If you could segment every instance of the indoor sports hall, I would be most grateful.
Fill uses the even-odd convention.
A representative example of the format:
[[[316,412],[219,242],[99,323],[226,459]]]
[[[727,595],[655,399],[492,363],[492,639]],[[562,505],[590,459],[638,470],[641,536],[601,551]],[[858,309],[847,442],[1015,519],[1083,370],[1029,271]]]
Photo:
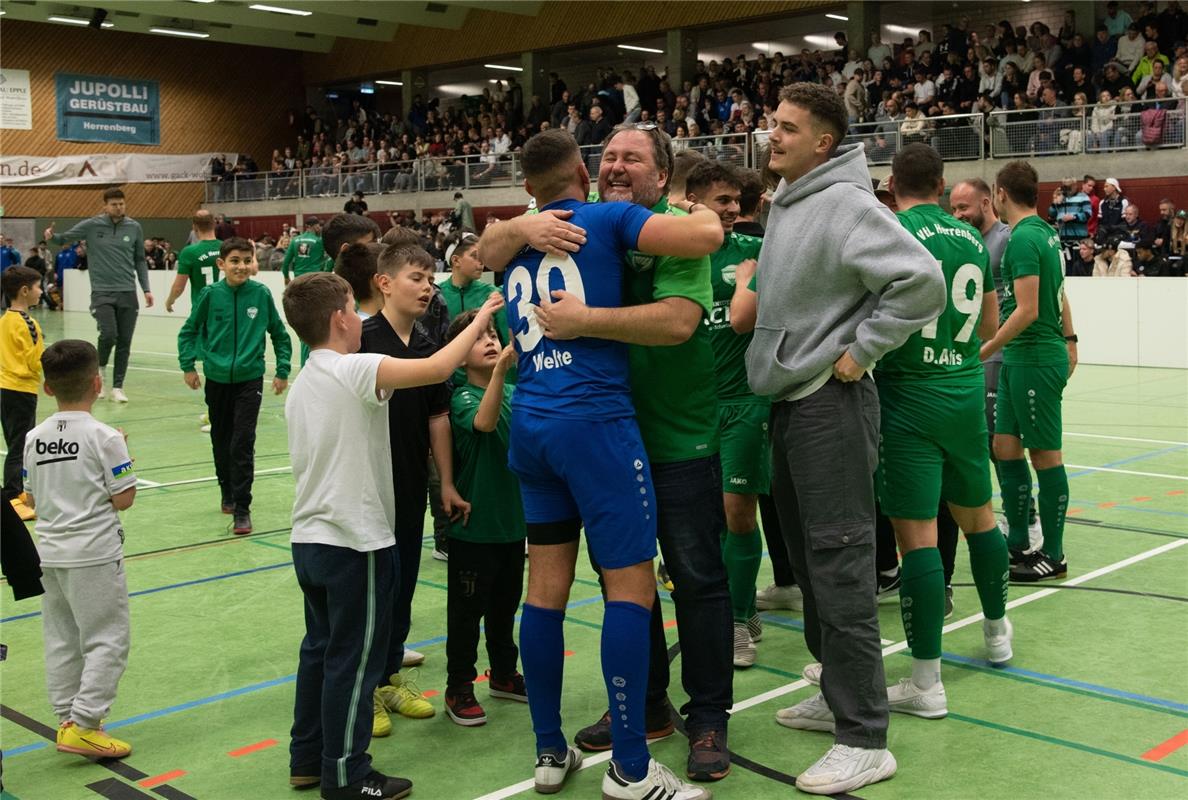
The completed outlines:
[[[574,104],[582,161],[596,185],[602,142],[588,140],[589,99],[636,104],[634,123],[658,122],[677,145],[744,171],[760,168],[769,148],[765,111],[786,79],[847,87],[829,76],[886,48],[896,79],[852,120],[844,142],[863,144],[873,189],[917,130],[910,115],[874,111],[911,85],[923,53],[960,67],[1010,55],[1000,21],[1026,55],[1059,49],[1051,66],[1092,67],[1098,27],[1114,49],[1098,68],[1082,70],[1093,91],[1080,103],[1075,86],[1053,106],[1030,100],[1023,75],[1021,104],[973,87],[993,108],[954,105],[929,116],[927,142],[945,161],[945,183],[993,178],[1007,161],[1027,160],[1038,172],[1040,217],[1059,186],[1093,179],[1101,204],[1123,194],[1139,213],[1118,219],[1118,238],[1088,244],[1092,256],[1130,253],[1126,275],[1072,271],[1079,235],[1068,234],[1063,291],[1075,313],[1079,357],[1063,394],[1063,458],[1068,478],[1064,577],[1009,586],[1014,655],[1007,665],[986,661],[979,600],[965,546],[959,543],[941,659],[949,705],[944,720],[891,714],[887,744],[899,765],[893,778],[834,795],[843,798],[1177,798],[1188,796],[1188,291],[1183,265],[1188,245],[1188,15],[1177,3],[1027,2],[519,2],[515,0],[429,3],[279,0],[281,7],[220,0],[55,3],[0,2],[0,224],[5,271],[41,254],[46,301],[27,310],[46,345],[73,338],[96,343],[91,269],[79,270],[75,244],[42,241],[104,210],[103,190],[118,185],[144,235],[151,308],[141,290],[122,403],[107,395],[93,402],[93,417],[125,434],[136,480],[135,504],[121,515],[131,637],[126,670],[103,729],[134,746],[126,758],[89,758],[56,751],[57,721],[48,697],[41,597],[14,601],[11,580],[0,581],[0,796],[4,800],[305,800],[320,791],[289,786],[297,660],[307,626],[291,541],[296,488],[284,405],[303,371],[300,341],[290,325],[293,369],[285,395],[269,389],[277,361],[269,343],[256,433],[250,533],[237,533],[221,508],[203,392],[188,389],[179,366],[178,335],[193,307],[189,287],[165,310],[196,210],[216,217],[220,236],[250,239],[263,283],[280,309],[286,283],[279,266],[290,241],[352,208],[385,231],[400,224],[417,232],[437,265],[437,285],[450,282],[447,230],[505,224],[529,208],[520,149],[546,123],[563,127]],[[486,650],[479,648],[474,694],[487,714],[481,726],[456,725],[445,711],[448,562],[437,558],[433,515],[426,509],[408,644],[425,662],[402,673],[435,709],[428,719],[391,714],[392,734],[370,741],[374,769],[413,781],[412,798],[487,800],[534,796],[535,737],[528,703],[489,696]],[[802,610],[763,610],[754,666],[734,670],[727,778],[699,785],[719,800],[793,797],[798,776],[832,744],[830,734],[782,727],[775,713],[815,695]],[[583,539],[564,621],[563,730],[569,739],[608,709],[600,655],[604,603]],[[1111,138],[1094,125],[1104,67],[1125,53],[1132,23],[1168,66],[1124,107],[1110,101]],[[649,744],[652,757],[684,778],[689,742],[678,712],[686,700],[672,591],[657,583],[668,647],[674,734]],[[887,685],[913,673],[897,593],[879,599],[878,616]],[[611,752],[587,754],[558,796],[599,798]],[[79,80],[138,110],[102,113],[68,98]],[[1138,271],[1143,245],[1165,247],[1164,273]],[[690,127],[721,87],[726,117]],[[38,424],[56,412],[56,401],[41,386],[35,410]],[[774,583],[766,543],[756,587]],[[75,260],[54,272],[60,248]],[[993,510],[1004,520],[997,478]]]

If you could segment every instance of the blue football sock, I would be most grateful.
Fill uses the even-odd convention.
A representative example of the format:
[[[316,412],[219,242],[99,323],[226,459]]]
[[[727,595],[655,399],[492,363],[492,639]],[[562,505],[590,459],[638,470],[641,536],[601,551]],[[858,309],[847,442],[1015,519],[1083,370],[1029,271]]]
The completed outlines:
[[[567,751],[567,740],[562,732],[560,711],[564,662],[564,639],[563,626],[565,615],[564,611],[542,608],[524,603],[520,627],[520,654],[529,702],[529,708],[537,743],[537,753],[550,752],[561,755]]]
[[[608,601],[605,605],[601,644],[602,668],[607,687],[611,724],[613,757],[618,763],[624,776],[637,782],[646,776],[650,758],[645,737],[645,710],[649,665],[649,627],[651,612],[638,604],[621,601]]]

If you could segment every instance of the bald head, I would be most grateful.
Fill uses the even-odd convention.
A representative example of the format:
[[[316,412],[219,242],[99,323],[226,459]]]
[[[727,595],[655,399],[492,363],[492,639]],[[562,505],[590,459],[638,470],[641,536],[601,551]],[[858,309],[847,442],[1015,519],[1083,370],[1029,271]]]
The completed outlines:
[[[214,231],[215,227],[215,218],[208,210],[200,209],[194,215],[192,219],[192,224],[195,231],[199,233],[208,233]]]

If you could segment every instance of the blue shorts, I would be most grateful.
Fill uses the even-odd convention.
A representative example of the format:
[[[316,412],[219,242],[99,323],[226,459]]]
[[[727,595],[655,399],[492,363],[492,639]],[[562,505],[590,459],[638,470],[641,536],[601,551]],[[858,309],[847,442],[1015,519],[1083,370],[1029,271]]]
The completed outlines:
[[[584,523],[589,548],[600,565],[614,570],[654,559],[656,552],[656,504],[649,463],[635,419],[630,418],[596,421],[567,418],[549,418],[522,411],[512,411],[508,467],[519,477],[524,510],[532,543],[532,526],[580,519]]]

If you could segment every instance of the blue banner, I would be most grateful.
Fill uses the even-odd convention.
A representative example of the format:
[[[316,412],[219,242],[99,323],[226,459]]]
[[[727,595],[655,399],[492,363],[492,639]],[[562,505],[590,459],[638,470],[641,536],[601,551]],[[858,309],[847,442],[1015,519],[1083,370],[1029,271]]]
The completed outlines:
[[[160,145],[159,85],[157,81],[123,78],[56,73],[57,135],[58,140],[153,145]]]

